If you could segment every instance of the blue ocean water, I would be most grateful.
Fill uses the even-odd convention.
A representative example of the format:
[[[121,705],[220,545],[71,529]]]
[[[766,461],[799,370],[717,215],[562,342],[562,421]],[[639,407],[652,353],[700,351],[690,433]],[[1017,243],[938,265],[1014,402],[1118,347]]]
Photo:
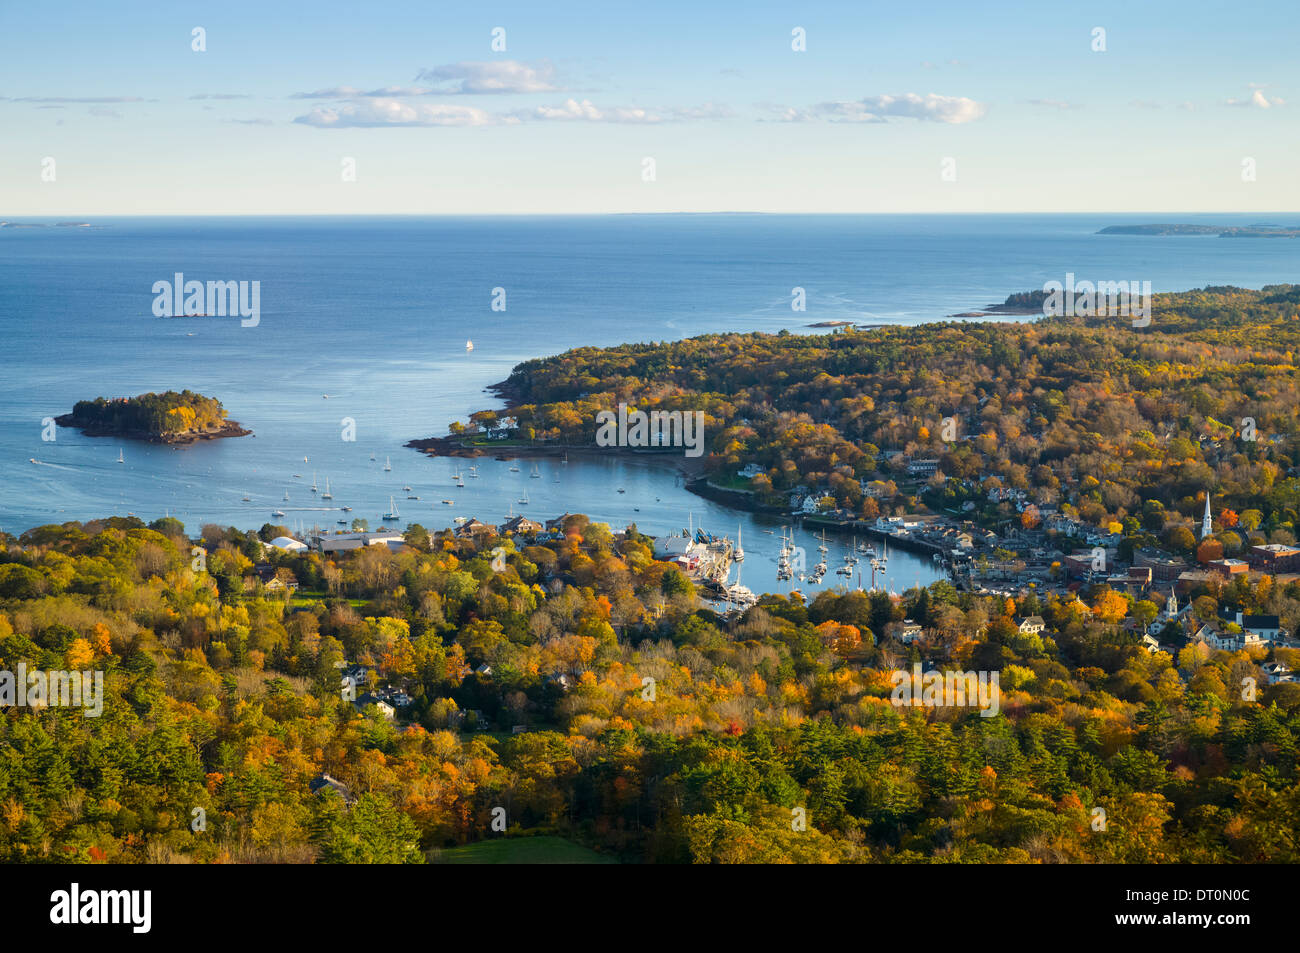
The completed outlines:
[[[511,509],[542,519],[569,510],[656,534],[694,523],[728,535],[744,524],[745,584],[775,591],[776,542],[767,523],[685,492],[672,468],[604,460],[542,461],[539,480],[492,459],[480,460],[480,478],[454,488],[455,461],[430,459],[402,446],[410,438],[443,434],[450,422],[497,403],[483,391],[520,361],[577,346],[672,339],[714,331],[802,329],[815,322],[918,323],[979,307],[1072,273],[1091,280],[1150,280],[1156,292],[1225,283],[1253,287],[1300,279],[1300,246],[1291,240],[1098,236],[1101,226],[1157,220],[1148,215],[812,216],[726,214],[575,217],[94,219],[91,227],[0,228],[0,328],[5,340],[5,373],[0,381],[0,529],[14,533],[44,523],[130,513],[149,520],[170,512],[194,531],[207,521],[255,528],[266,522],[331,526],[343,515],[308,490],[313,476],[374,526],[394,496],[405,521],[445,527],[458,515],[500,522]],[[42,419],[67,412],[78,399],[188,388],[222,399],[230,414],[257,435],[175,449],[89,437],[60,428],[53,443],[42,440]],[[261,323],[243,328],[238,318],[155,318],[152,286],[178,272],[190,279],[260,281]],[[1180,215],[1174,220],[1215,224],[1296,223],[1297,215]],[[898,588],[935,577],[928,562],[901,554],[890,564]],[[807,311],[791,311],[794,287],[806,289]],[[341,440],[344,417],[355,420],[356,442]],[[495,288],[505,288],[506,311],[491,310]]]

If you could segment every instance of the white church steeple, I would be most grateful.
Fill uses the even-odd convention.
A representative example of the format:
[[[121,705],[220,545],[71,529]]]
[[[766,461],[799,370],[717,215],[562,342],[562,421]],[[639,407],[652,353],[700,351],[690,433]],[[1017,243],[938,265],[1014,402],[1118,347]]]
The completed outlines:
[[[1210,498],[1210,493],[1207,488],[1205,511],[1203,517],[1201,532],[1201,539],[1203,540],[1209,537],[1213,534]]]

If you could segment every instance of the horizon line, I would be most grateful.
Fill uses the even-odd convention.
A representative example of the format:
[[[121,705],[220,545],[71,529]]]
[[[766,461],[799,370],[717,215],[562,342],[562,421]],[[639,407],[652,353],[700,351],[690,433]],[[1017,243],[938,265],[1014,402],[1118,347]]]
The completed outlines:
[[[1079,211],[1073,210],[949,211],[775,211],[720,209],[702,211],[523,212],[198,212],[169,212],[147,213],[118,212],[76,213],[38,213],[12,217],[0,212],[0,222],[15,222],[20,218],[47,217],[68,220],[69,216],[76,218],[175,218],[195,217],[218,218],[417,218],[580,217],[586,218],[638,216],[691,216],[726,215],[843,217],[858,216],[917,216],[921,215],[982,217],[1021,215],[1135,216],[1146,215],[1300,215],[1300,210],[1160,211]]]

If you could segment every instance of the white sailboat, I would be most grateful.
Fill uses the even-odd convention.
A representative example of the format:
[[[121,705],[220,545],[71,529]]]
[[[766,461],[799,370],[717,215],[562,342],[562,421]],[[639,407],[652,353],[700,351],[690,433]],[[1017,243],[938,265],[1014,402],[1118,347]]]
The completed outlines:
[[[242,498],[242,502],[250,502],[251,498],[247,491]]]
[[[123,451],[120,447],[119,452],[119,456],[117,462],[120,464],[124,463]]]
[[[737,544],[734,552],[733,557],[736,562],[743,562],[745,558],[745,554],[741,543],[742,533],[742,526],[738,523],[738,529]]]
[[[317,493],[318,491],[317,480],[315,471],[313,471],[313,482],[310,488],[313,493]]]
[[[478,478],[478,467],[475,465],[469,468],[469,476],[472,478]]]
[[[390,458],[386,456],[386,462],[384,468],[383,468],[386,473],[392,470]]]
[[[530,503],[528,496],[527,491],[525,491],[522,496],[517,502],[522,505],[526,505]]]
[[[325,490],[323,494],[321,494],[321,498],[327,500],[332,499],[332,495],[330,491],[330,485],[327,477]]]
[[[390,494],[390,511],[382,516],[382,520],[396,520],[400,518],[400,514],[393,498]]]
[[[472,340],[467,339],[465,348],[467,352],[472,351],[473,349],[473,345]]]
[[[289,501],[290,497],[289,496],[288,490],[286,490],[283,499],[285,501]]]
[[[538,465],[534,462],[532,466],[530,474],[530,478],[537,479],[541,479],[541,474]]]

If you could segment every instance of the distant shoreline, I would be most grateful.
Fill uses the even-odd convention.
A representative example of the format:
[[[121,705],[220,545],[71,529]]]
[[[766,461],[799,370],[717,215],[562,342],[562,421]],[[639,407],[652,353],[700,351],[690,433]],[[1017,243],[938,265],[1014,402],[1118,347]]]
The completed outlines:
[[[1243,226],[1222,226],[1187,224],[1142,224],[1138,225],[1115,225],[1102,228],[1095,234],[1102,235],[1132,235],[1165,237],[1212,236],[1223,238],[1245,237],[1282,238],[1300,238],[1300,226],[1285,226],[1266,224]]]

